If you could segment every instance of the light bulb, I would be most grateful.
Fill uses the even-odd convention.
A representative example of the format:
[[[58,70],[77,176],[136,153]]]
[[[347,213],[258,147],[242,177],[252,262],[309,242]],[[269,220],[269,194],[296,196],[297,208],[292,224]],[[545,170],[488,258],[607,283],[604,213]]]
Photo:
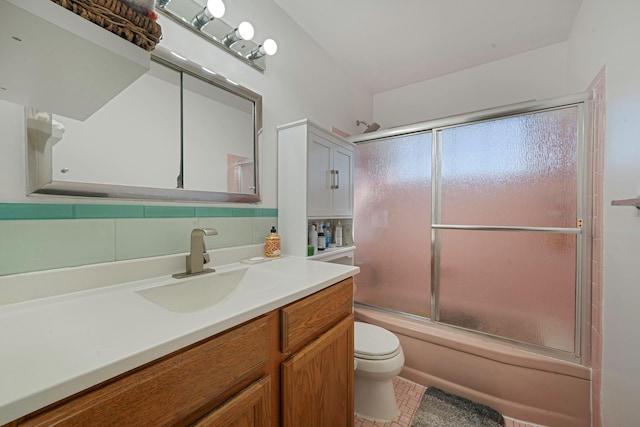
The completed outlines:
[[[207,1],[207,5],[206,7],[209,13],[215,18],[221,18],[225,13],[225,6],[222,0],[209,0]]]
[[[254,34],[254,30],[253,25],[246,21],[244,21],[239,24],[237,29],[237,33],[240,38],[244,40],[250,40],[253,38]]]
[[[270,56],[275,54],[277,51],[277,43],[272,39],[266,39],[263,44],[262,46],[265,53]]]
[[[266,39],[262,44],[252,50],[246,57],[248,60],[254,61],[266,55],[274,55],[277,51],[277,44],[274,40],[270,39]]]

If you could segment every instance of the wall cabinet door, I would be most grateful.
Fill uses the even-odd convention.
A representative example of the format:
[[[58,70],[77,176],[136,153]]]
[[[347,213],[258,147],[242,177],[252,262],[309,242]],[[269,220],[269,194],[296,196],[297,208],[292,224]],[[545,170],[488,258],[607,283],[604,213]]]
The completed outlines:
[[[231,399],[202,418],[192,425],[194,427],[266,427],[271,425],[270,408],[271,404],[270,399],[270,377],[267,375],[258,381],[236,395]]]
[[[353,158],[354,152],[337,146],[333,150],[333,168],[334,173],[333,198],[333,216],[339,216],[350,217],[353,213],[353,173],[354,165]]]
[[[330,142],[313,134],[309,134],[308,147],[308,191],[307,204],[309,216],[326,217],[330,217],[333,210],[333,199],[332,176],[331,172],[333,169],[333,144]]]
[[[354,420],[353,402],[354,362],[354,316],[350,315],[335,326],[285,361],[282,365],[282,419],[284,427],[298,427],[353,426]]]
[[[353,210],[353,151],[309,132],[308,165],[308,217],[329,218],[338,216],[347,217],[352,216]]]

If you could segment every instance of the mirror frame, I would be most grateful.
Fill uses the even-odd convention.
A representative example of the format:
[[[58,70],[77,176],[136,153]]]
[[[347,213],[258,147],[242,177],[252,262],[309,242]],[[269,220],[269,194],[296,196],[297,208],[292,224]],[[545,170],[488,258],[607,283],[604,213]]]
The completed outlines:
[[[208,82],[218,87],[254,103],[253,122],[255,193],[233,193],[166,188],[161,188],[53,180],[52,155],[52,147],[59,139],[52,124],[52,114],[39,111],[25,106],[27,182],[27,195],[44,195],[141,200],[152,200],[168,202],[209,202],[254,203],[260,202],[259,165],[258,139],[262,132],[262,96],[240,85],[233,83],[222,75],[205,72],[202,66],[187,59],[179,59],[169,50],[157,45],[151,56],[155,61]]]

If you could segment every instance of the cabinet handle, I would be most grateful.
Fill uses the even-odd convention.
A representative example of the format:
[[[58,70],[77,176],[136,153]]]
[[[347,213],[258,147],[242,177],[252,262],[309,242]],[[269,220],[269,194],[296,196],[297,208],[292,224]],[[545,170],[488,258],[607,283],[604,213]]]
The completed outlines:
[[[336,176],[338,171],[332,169],[331,171],[330,169],[331,177],[331,183],[330,187],[331,189],[335,189],[339,187],[336,184]]]
[[[339,189],[340,182],[339,175],[339,170],[335,170],[336,184],[334,187],[335,189]]]

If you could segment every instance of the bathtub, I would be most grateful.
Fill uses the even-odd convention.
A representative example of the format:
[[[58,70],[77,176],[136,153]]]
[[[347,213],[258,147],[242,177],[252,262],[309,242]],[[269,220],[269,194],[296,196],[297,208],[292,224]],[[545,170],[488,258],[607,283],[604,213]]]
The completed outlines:
[[[405,366],[400,376],[424,386],[433,386],[492,407],[509,417],[551,427],[581,427],[590,426],[591,420],[590,408],[591,370],[586,367],[528,352],[497,343],[484,336],[395,314],[369,308],[356,304],[355,309],[356,320],[372,323],[390,330],[399,337],[405,356]]]

